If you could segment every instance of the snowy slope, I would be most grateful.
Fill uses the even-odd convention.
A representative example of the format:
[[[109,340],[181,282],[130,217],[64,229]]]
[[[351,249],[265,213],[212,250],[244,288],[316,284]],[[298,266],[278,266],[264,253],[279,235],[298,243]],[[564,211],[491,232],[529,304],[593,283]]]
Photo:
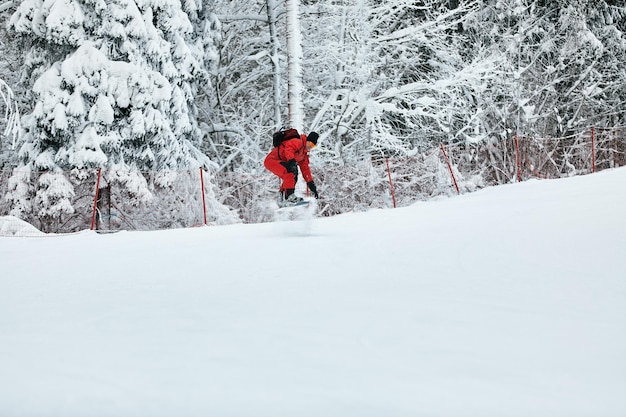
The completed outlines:
[[[400,209],[367,212],[301,222],[229,226],[158,232],[125,232],[109,235],[91,233],[56,237],[0,238],[0,416],[342,416],[475,416],[618,417],[626,414],[626,173],[624,168],[587,176],[561,180],[524,182]]]

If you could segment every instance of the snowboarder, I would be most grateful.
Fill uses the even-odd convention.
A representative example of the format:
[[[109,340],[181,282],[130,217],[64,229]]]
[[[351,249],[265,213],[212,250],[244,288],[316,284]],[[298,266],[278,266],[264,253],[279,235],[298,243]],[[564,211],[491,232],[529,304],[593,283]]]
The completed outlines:
[[[280,207],[292,206],[302,202],[304,199],[298,196],[294,193],[296,183],[298,179],[298,165],[312,195],[317,199],[319,198],[316,186],[313,180],[309,165],[309,159],[308,152],[316,147],[319,136],[317,132],[310,132],[308,136],[304,134],[298,135],[295,129],[285,130],[274,133],[274,142],[275,146],[265,159],[264,164],[265,168],[279,177],[282,181],[278,203]]]

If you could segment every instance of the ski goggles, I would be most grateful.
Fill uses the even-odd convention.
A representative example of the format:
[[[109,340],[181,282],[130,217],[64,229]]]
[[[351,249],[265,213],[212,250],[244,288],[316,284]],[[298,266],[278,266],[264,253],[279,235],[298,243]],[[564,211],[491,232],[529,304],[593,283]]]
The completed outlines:
[[[316,148],[316,144],[312,143],[314,142],[308,141],[307,140],[307,144],[311,149],[315,149]]]

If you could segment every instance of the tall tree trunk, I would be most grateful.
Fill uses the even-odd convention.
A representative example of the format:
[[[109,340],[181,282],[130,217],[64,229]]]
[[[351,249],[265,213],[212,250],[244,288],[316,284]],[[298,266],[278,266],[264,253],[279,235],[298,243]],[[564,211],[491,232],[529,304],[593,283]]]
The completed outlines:
[[[278,129],[282,127],[281,105],[281,80],[280,73],[279,50],[279,41],[277,37],[276,22],[277,24],[277,0],[266,0],[269,27],[271,44],[271,58],[273,69],[273,95],[274,119],[275,129]]]
[[[6,121],[6,125],[4,129],[4,136],[11,137],[12,139],[12,148],[15,149],[17,145],[16,144],[20,129],[20,122],[19,111],[15,100],[15,96],[9,85],[5,83],[1,78],[0,80],[0,109],[4,108],[4,117]]]
[[[289,120],[290,127],[298,129],[300,132],[303,128],[303,119],[304,121],[302,98],[302,43],[299,19],[299,0],[286,0],[287,10],[286,22],[287,32],[288,77],[288,98]]]

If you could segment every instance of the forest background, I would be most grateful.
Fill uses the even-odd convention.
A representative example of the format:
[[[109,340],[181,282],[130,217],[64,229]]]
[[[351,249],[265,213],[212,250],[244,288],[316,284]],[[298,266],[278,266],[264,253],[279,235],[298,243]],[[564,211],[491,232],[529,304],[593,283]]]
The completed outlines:
[[[273,130],[292,125],[306,132],[317,131],[322,136],[313,157],[314,170],[331,213],[383,205],[389,196],[364,198],[383,182],[377,161],[392,157],[406,171],[414,199],[431,182],[428,196],[450,181],[433,181],[435,168],[423,154],[443,144],[467,153],[469,160],[478,149],[488,149],[488,155],[473,161],[472,173],[463,178],[468,188],[486,186],[495,175],[500,183],[511,180],[511,172],[504,168],[494,173],[492,168],[508,156],[506,150],[496,148],[516,135],[531,138],[568,138],[596,128],[620,128],[626,124],[626,6],[622,0],[442,0],[228,1],[27,0],[0,2],[0,87],[4,116],[0,141],[0,210],[52,230],[68,224],[90,204],[78,202],[83,182],[93,189],[95,169],[103,169],[98,219],[122,210],[121,200],[135,207],[160,202],[159,216],[172,216],[174,202],[198,199],[185,192],[200,166],[207,172],[209,214],[216,223],[264,219],[264,210],[255,202],[267,200],[277,185],[262,168]],[[188,225],[190,213],[179,209],[171,225]],[[548,152],[552,165],[563,151],[555,148]],[[237,191],[252,180],[256,185],[237,198]],[[296,15],[298,27],[288,24]]]

